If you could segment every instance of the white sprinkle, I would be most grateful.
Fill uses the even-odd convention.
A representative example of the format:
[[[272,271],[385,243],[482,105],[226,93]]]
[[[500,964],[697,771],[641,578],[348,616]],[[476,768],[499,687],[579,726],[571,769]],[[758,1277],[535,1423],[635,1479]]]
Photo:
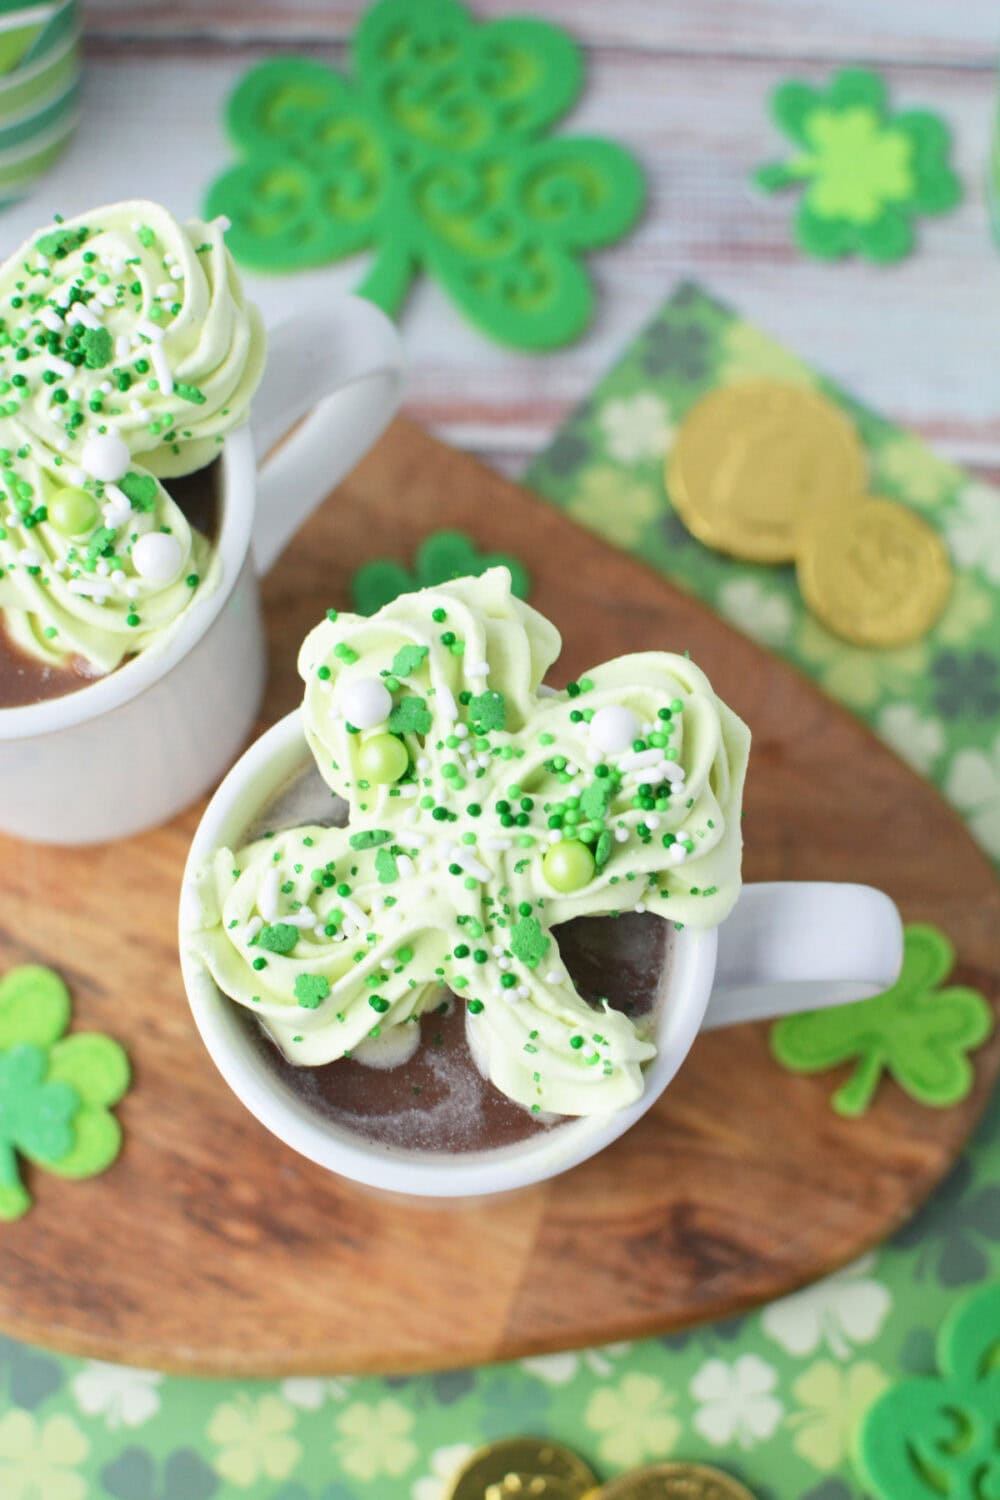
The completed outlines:
[[[65,559],[60,557],[55,559],[51,564],[53,571],[59,574],[64,574],[67,568],[67,563]]]
[[[173,281],[166,281],[158,286],[155,290],[155,296],[160,299],[171,298],[175,296],[177,290],[176,285]]]
[[[504,971],[510,970],[511,966],[511,960],[505,956],[498,959],[498,967]]]
[[[61,330],[65,325],[64,320],[51,306],[44,306],[39,313],[39,319],[46,328],[54,332]]]
[[[104,381],[98,388],[101,393],[107,395],[111,394],[113,390],[112,385],[110,381]]]
[[[545,979],[546,983],[555,985],[563,982],[563,976],[560,971],[552,970],[545,975]]]
[[[51,263],[50,258],[40,252],[36,251],[37,258],[36,263],[38,268],[44,270],[50,269]]]
[[[90,308],[82,304],[76,304],[75,309],[77,316],[76,321],[83,324],[87,329],[99,329],[102,325],[100,319],[94,315]],[[69,321],[74,321],[71,316]]]
[[[429,841],[428,836],[418,832],[414,831],[408,835],[409,841],[415,848],[422,848],[426,846]]]
[[[288,914],[282,918],[282,921],[290,925],[303,929],[313,926],[317,923],[316,915],[308,905],[304,905],[297,912]]]
[[[580,769],[579,765],[572,761],[567,761],[565,768],[566,773],[573,776],[579,773]]]
[[[143,319],[136,324],[136,333],[145,337],[155,344],[161,342],[164,336],[164,331],[149,320]]]
[[[112,582],[119,586],[123,584],[127,581],[127,576],[122,569],[116,568],[110,575]]]
[[[419,787],[414,784],[406,784],[398,788],[400,798],[405,799],[411,799],[416,798],[419,794]],[[323,685],[330,688],[330,682]]]
[[[261,882],[257,904],[259,910],[264,919],[270,924],[276,920],[278,913],[278,902],[280,882],[279,870],[274,865],[266,870]]]
[[[492,945],[492,953],[494,957],[499,958],[503,956],[505,951],[503,945],[499,944]]]
[[[468,677],[481,678],[486,678],[489,674],[490,668],[487,662],[473,663],[465,665],[465,672]]]
[[[618,827],[615,831],[615,840],[620,843],[623,843],[627,841],[629,837],[628,829],[623,827]]]
[[[169,396],[173,393],[174,387],[173,375],[161,344],[153,343],[150,355],[160,387],[161,394]]]
[[[384,911],[385,901],[384,895],[380,893],[376,893],[372,903],[372,915],[375,916],[381,915]]]
[[[380,967],[387,972],[391,972],[396,966],[395,961],[390,959],[383,959],[380,964]]]
[[[125,591],[126,597],[130,600],[138,599],[140,591],[139,586],[136,582],[132,581],[126,584]]]
[[[481,769],[487,769],[491,766],[492,758],[490,754],[485,752],[479,755],[477,763]]]
[[[640,915],[645,913],[647,909],[644,903],[640,903],[635,904],[634,911],[635,913]]]
[[[519,999],[528,999],[530,996],[530,989],[525,985],[520,985],[513,991]]]
[[[417,760],[416,767],[419,772],[426,772],[430,767],[431,762],[428,757],[421,755]]]
[[[142,402],[137,398],[130,398],[129,409],[133,415],[142,415],[144,410]]]
[[[397,868],[399,875],[405,878],[411,876],[414,872],[414,864],[412,859],[408,855],[402,854],[397,857]]]
[[[459,855],[456,861],[465,872],[480,882],[488,882],[491,877],[491,871],[481,862],[469,854]]]
[[[449,688],[444,684],[440,684],[437,689],[436,700],[444,718],[451,722],[455,721],[459,718],[458,710],[455,700]]]
[[[75,367],[69,362],[54,355],[48,355],[43,363],[43,368],[66,378],[75,375]]]
[[[627,773],[625,785],[629,787],[644,783],[652,784],[664,779],[675,780],[677,776],[669,774],[668,768],[672,763],[661,761],[659,763],[645,766]]]
[[[117,336],[115,343],[115,357],[117,362],[121,363],[128,359],[130,351],[130,342],[128,336],[123,333]]]
[[[349,918],[345,918],[342,930],[345,938],[355,936],[358,930],[356,924]]]
[[[550,845],[555,845],[562,841],[562,835],[559,830],[552,829],[547,833],[547,840]]]
[[[479,846],[490,851],[502,852],[509,851],[512,847],[512,840],[496,837],[494,838],[482,838]]]
[[[654,748],[641,751],[629,751],[621,755],[617,763],[620,771],[627,771],[654,765],[662,758],[662,751]]]
[[[107,561],[103,559],[99,559],[96,564],[95,572],[102,578],[108,578],[110,574],[110,567]]]
[[[69,592],[91,598],[95,604],[102,605],[107,602],[107,590],[97,583],[80,578],[70,579],[67,586]]]
[[[357,928],[362,931],[367,931],[371,924],[367,915],[357,903],[347,897],[341,904],[346,917],[356,924]]]
[[[247,923],[245,929],[247,940],[251,940],[261,931],[265,924],[262,918],[258,915],[254,915]]]
[[[41,555],[33,549],[27,548],[21,550],[18,556],[18,560],[26,567],[41,567],[43,560]]]
[[[109,288],[104,288],[97,293],[96,300],[107,309],[115,306],[117,300],[116,293]]]
[[[68,307],[73,298],[74,292],[73,285],[69,283],[62,288],[56,297],[57,302],[64,308]]]
[[[459,740],[464,740],[468,738],[469,734],[468,726],[463,723],[458,723],[454,731],[455,735]]]
[[[81,385],[76,384],[68,388],[68,394],[72,401],[82,401],[85,395],[85,391]],[[91,428],[91,435],[96,434],[96,428]]]
[[[651,832],[655,832],[660,827],[660,817],[656,814],[648,814],[644,821]]]

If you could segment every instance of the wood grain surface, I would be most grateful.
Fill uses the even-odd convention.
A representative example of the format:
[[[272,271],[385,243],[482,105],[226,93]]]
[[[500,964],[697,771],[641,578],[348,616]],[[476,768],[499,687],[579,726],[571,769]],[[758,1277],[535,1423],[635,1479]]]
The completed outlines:
[[[864,1119],[838,1119],[828,1099],[842,1072],[808,1078],[784,1074],[769,1057],[764,1025],[706,1034],[661,1102],[621,1142],[561,1179],[504,1199],[443,1207],[375,1196],[324,1173],[269,1137],[230,1094],[203,1050],[185,1004],[175,951],[176,889],[199,808],[156,833],[102,849],[64,852],[1,841],[0,971],[26,960],[55,964],[73,986],[77,1024],[119,1036],[134,1058],[135,1087],[119,1109],[127,1137],[122,1158],[106,1176],[80,1185],[34,1173],[35,1210],[3,1231],[0,1330],[24,1339],[126,1363],[207,1374],[402,1371],[474,1363],[667,1331],[772,1298],[853,1258],[897,1227],[946,1172],[983,1105],[1000,1063],[1000,1036],[975,1054],[976,1088],[963,1106],[941,1112],[919,1107],[886,1081]],[[557,682],[615,654],[648,648],[688,649],[755,732],[746,812],[746,877],[868,880],[893,894],[907,917],[938,922],[957,942],[957,978],[999,1000],[995,969],[1000,890],[991,869],[944,803],[855,722],[794,673],[646,570],[506,481],[401,421],[297,538],[265,586],[272,658],[265,722],[285,713],[300,696],[293,664],[300,639],[328,605],[345,606],[352,569],[375,554],[409,561],[418,538],[437,525],[466,525],[484,546],[520,553],[534,573],[533,602],[558,623],[566,639]]]

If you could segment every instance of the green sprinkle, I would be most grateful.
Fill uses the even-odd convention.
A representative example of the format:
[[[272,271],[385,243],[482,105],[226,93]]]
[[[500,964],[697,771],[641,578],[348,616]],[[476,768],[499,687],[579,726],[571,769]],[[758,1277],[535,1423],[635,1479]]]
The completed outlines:
[[[379,883],[384,885],[394,883],[398,878],[398,870],[396,857],[389,849],[380,848],[376,854],[375,867]]]
[[[174,390],[177,395],[188,402],[198,405],[205,404],[207,399],[205,395],[197,386],[181,381],[174,381]]]
[[[410,675],[420,667],[429,653],[429,647],[409,644],[400,648],[394,657],[391,666],[391,672],[395,677],[404,678]]]
[[[488,690],[483,693],[472,697],[469,704],[469,718],[476,726],[478,733],[485,733],[504,729],[506,722],[506,703],[502,694],[494,690]]]
[[[519,919],[511,933],[511,949],[514,955],[530,969],[535,969],[544,958],[551,944],[551,939],[547,936],[536,918],[530,916]]]
[[[480,1014],[484,1009],[484,1005],[482,1001],[478,999],[472,999],[468,1001],[468,1010],[473,1014]]]
[[[432,724],[432,717],[423,698],[413,695],[406,695],[393,708],[389,718],[389,728],[393,733],[427,735]]]
[[[301,974],[296,977],[294,985],[294,995],[301,1007],[309,1009],[316,1009],[327,997],[330,990],[329,982],[324,975],[306,974]]]
[[[263,927],[258,934],[255,943],[268,951],[280,954],[288,953],[295,945],[299,937],[299,930],[296,926],[286,923],[278,923]]]
[[[392,837],[390,830],[380,829],[368,829],[349,836],[349,842],[351,847],[357,850],[364,850],[377,847],[390,841]],[[348,892],[342,892],[345,896]]]

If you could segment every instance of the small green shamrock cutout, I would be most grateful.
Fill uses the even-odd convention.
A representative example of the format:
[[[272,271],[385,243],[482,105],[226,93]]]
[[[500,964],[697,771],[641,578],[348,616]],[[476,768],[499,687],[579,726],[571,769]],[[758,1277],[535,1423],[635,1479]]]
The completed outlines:
[[[973,1072],[965,1052],[983,1043],[993,1028],[993,1014],[984,997],[965,987],[936,988],[948,975],[954,963],[954,947],[943,933],[930,925],[911,924],[906,927],[903,966],[897,983],[880,995],[867,1000],[783,1018],[771,1028],[771,1051],[778,1062],[794,1071],[815,1073],[857,1057],[859,1066],[831,1098],[835,1111],[844,1116],[859,1116],[867,1110],[883,1072],[889,1072],[909,1096],[931,1107],[945,1107],[963,1100],[972,1086]]]
[[[800,248],[814,256],[832,260],[855,252],[874,262],[888,263],[906,256],[914,246],[914,218],[946,212],[960,200],[960,183],[948,164],[951,134],[941,119],[922,109],[891,114],[883,80],[875,72],[846,68],[836,73],[826,91],[792,79],[775,89],[770,103],[777,125],[802,149],[785,162],[763,165],[754,174],[755,183],[769,193],[795,185],[806,188],[795,218],[795,235]]]
[[[865,1487],[878,1500],[940,1500],[944,1497],[977,1497],[982,1500],[1000,1496],[1000,1283],[995,1283],[962,1300],[943,1323],[938,1338],[938,1375],[903,1380],[880,1396],[863,1418],[857,1436],[856,1459]]]
[[[508,18],[479,25],[457,0],[380,0],[362,16],[351,43],[355,78],[347,81],[323,64],[302,58],[276,58],[249,70],[228,102],[227,128],[244,161],[215,180],[207,195],[206,214],[229,217],[228,247],[236,259],[259,270],[283,272],[321,265],[374,246],[377,258],[359,290],[391,315],[398,311],[419,268],[428,268],[471,320],[496,341],[531,350],[551,348],[575,338],[589,321],[594,294],[578,254],[618,239],[637,219],[645,195],[641,171],[632,156],[612,142],[590,137],[539,138],[575,102],[584,76],[579,50],[563,31],[535,18]]]
[[[80,1178],[95,1175],[110,1166],[121,1148],[121,1128],[108,1108],[121,1098],[129,1083],[129,1064],[123,1049],[107,1036],[84,1032],[64,1037],[71,1013],[69,993],[58,975],[41,966],[25,966],[9,972],[0,983],[0,1220],[13,1220],[25,1214],[32,1200],[19,1175],[17,1155],[63,1177]]]
[[[426,537],[417,550],[413,572],[391,559],[376,559],[358,568],[351,581],[352,600],[357,613],[368,617],[402,594],[440,585],[465,576],[480,576],[491,567],[502,566],[510,571],[512,593],[526,600],[530,591],[530,578],[523,564],[513,557],[497,553],[482,554],[469,536],[458,530],[441,530]]]

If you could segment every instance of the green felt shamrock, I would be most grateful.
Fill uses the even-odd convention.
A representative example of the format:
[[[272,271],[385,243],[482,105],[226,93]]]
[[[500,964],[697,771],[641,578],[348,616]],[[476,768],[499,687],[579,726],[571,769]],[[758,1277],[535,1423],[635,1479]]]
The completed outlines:
[[[856,1459],[866,1488],[879,1500],[940,1500],[945,1497],[991,1500],[1000,1494],[1000,1283],[995,1283],[962,1300],[943,1323],[938,1338],[939,1375],[903,1380],[880,1396],[862,1420],[856,1439]]]
[[[884,81],[875,72],[847,68],[836,73],[826,91],[797,80],[786,81],[775,90],[770,103],[777,124],[801,150],[787,161],[763,165],[753,174],[757,185],[770,192],[797,185],[806,188],[795,219],[795,236],[801,248],[814,256],[832,260],[855,252],[874,262],[890,263],[907,255],[915,243],[913,221],[917,216],[944,213],[960,199],[960,184],[949,165],[950,131],[940,118],[923,110],[890,113]]]
[[[441,530],[426,537],[417,550],[413,572],[393,560],[385,558],[375,559],[358,569],[351,579],[352,598],[357,613],[369,616],[402,594],[442,584],[464,576],[478,576],[494,566],[505,566],[511,574],[511,589],[519,597],[526,600],[530,591],[530,577],[523,564],[513,557],[498,553],[481,553],[469,535],[457,530]]]
[[[120,1126],[108,1108],[120,1099],[129,1083],[129,1064],[123,1049],[108,1037],[93,1032],[63,1036],[70,1019],[70,998],[65,986],[55,972],[39,966],[25,966],[9,972],[0,983],[0,1219],[13,1220],[27,1212],[32,1200],[19,1175],[17,1154],[63,1177],[81,1178],[103,1172],[117,1156],[121,1143]]]
[[[889,990],[868,1000],[784,1018],[771,1029],[771,1052],[782,1065],[799,1072],[820,1071],[857,1057],[859,1066],[831,1098],[835,1111],[846,1116],[858,1116],[867,1110],[883,1072],[889,1072],[910,1096],[931,1107],[946,1107],[967,1096],[974,1077],[966,1052],[982,1043],[993,1029],[993,1016],[987,1001],[975,991],[964,987],[936,988],[948,975],[954,963],[954,947],[944,933],[929,925],[911,924],[906,927],[903,966],[898,980]]]
[[[578,48],[560,29],[534,18],[506,18],[480,26],[456,0],[379,0],[362,18],[352,40],[355,79],[347,81],[320,62],[288,57],[267,61],[246,74],[228,103],[227,128],[244,161],[211,184],[206,214],[229,216],[228,246],[235,258],[259,270],[281,272],[324,264],[374,245],[377,257],[359,291],[394,315],[421,265],[433,273],[468,317],[498,341],[529,350],[564,344],[582,331],[592,311],[592,290],[578,252],[610,243],[630,228],[642,207],[644,187],[638,163],[618,145],[592,137],[539,138],[575,102],[584,76]]]

